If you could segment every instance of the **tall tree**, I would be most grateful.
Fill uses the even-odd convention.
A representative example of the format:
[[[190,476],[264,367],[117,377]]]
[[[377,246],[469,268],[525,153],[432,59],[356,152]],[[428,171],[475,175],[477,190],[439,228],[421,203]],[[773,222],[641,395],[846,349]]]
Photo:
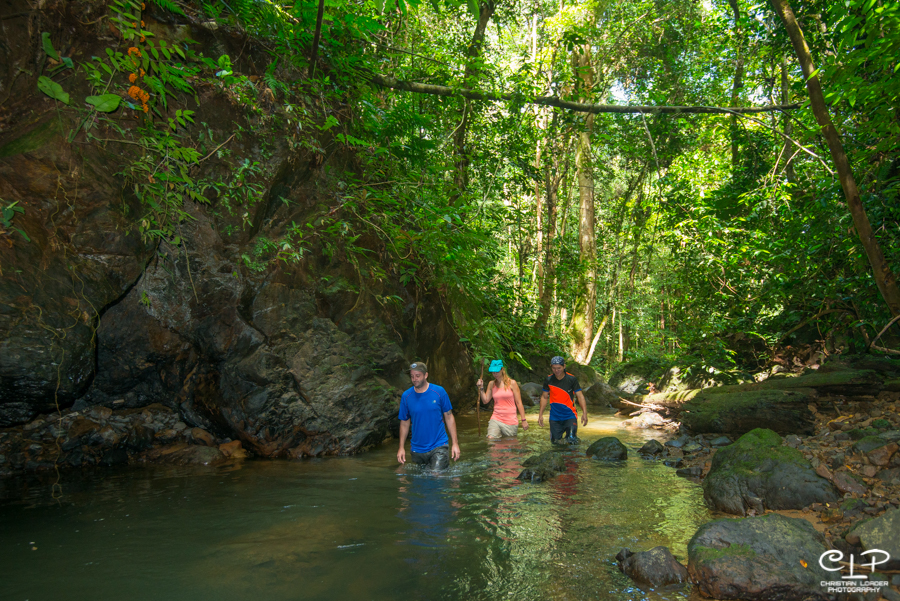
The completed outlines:
[[[579,252],[581,265],[579,283],[581,293],[577,295],[572,317],[571,332],[573,340],[572,349],[573,358],[580,363],[589,363],[593,335],[597,292],[596,269],[595,208],[595,192],[591,140],[595,115],[587,114],[583,128],[577,133],[575,155],[576,175],[580,204],[579,227]],[[590,96],[594,83],[594,69],[592,63],[591,48],[589,44],[585,44],[573,53],[572,61],[578,95],[584,97]]]
[[[892,271],[876,239],[869,220],[839,134],[832,122],[816,72],[810,50],[806,43],[803,33],[787,0],[771,0],[771,4],[785,26],[804,74],[813,112],[829,148],[850,213],[873,272],[874,279],[884,300],[893,316],[900,315],[900,288]]]
[[[481,62],[486,28],[495,11],[497,3],[493,0],[479,1],[479,9],[478,18],[467,51],[466,65],[464,75],[464,86],[468,88],[474,88],[481,71]],[[456,192],[457,198],[466,192],[469,182],[469,168],[471,157],[467,143],[468,132],[471,119],[472,103],[469,99],[462,99],[461,119],[454,134],[455,164],[456,171],[455,178]]]

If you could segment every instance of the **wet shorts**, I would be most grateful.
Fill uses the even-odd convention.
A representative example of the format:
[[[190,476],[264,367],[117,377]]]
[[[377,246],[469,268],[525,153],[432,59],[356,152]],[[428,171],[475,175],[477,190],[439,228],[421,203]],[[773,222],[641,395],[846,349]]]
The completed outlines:
[[[550,420],[549,424],[551,435],[551,443],[561,439],[566,435],[574,439],[577,435],[577,428],[578,426],[577,419],[570,419],[568,420],[560,421]]]
[[[487,431],[487,437],[490,438],[513,437],[517,436],[518,425],[514,424],[510,425],[497,420],[491,419],[488,424]]]
[[[434,470],[443,470],[448,468],[450,463],[449,450],[449,446],[445,445],[434,448],[430,451],[422,453],[410,452],[410,461],[417,464],[423,465],[427,465]]]

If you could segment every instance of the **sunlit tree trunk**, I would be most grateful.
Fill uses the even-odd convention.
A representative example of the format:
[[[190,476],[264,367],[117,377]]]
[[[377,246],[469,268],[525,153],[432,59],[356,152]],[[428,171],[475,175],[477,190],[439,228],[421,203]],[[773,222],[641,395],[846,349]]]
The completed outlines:
[[[840,136],[832,122],[825,102],[820,82],[814,74],[815,69],[811,54],[794,14],[787,0],[771,0],[772,6],[783,22],[790,38],[806,79],[807,87],[813,112],[829,147],[847,203],[857,231],[870,263],[876,283],[892,315],[900,315],[900,288],[878,244],[860,197],[859,191],[852,172],[848,158],[843,148]]]
[[[464,98],[461,114],[461,118],[456,130],[454,138],[455,158],[455,172],[456,197],[459,198],[468,188],[468,171],[471,160],[470,150],[467,145],[467,137],[472,107],[470,100]],[[467,52],[467,60],[464,79],[464,87],[474,88],[481,70],[480,63],[486,28],[496,8],[496,3],[492,0],[480,3],[479,17]]]
[[[576,362],[586,363],[590,357],[595,327],[596,287],[595,195],[591,142],[591,137],[593,130],[594,116],[589,114],[585,120],[584,129],[577,135],[575,161],[580,205],[579,228],[579,251],[584,275],[580,283],[580,289],[573,311],[571,331],[573,340],[572,355]],[[591,61],[590,46],[585,46],[582,52],[573,55],[573,65],[577,74],[576,78],[584,95],[588,96],[594,82],[593,67]]]

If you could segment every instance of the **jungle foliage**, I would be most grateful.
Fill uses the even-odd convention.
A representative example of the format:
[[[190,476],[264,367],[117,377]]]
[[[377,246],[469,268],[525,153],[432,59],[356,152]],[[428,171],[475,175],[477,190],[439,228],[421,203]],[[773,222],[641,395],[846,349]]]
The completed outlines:
[[[811,112],[803,76],[781,22],[769,4],[714,0],[697,3],[674,0],[602,0],[505,2],[492,0],[325,0],[316,64],[309,65],[320,2],[237,1],[195,3],[153,0],[159,8],[246,31],[262,41],[272,61],[262,75],[238,73],[229,56],[203,57],[190,44],[158,42],[144,26],[137,0],[118,0],[109,6],[123,45],[80,65],[58,55],[46,37],[44,50],[56,66],[39,82],[40,90],[64,104],[74,102],[58,82],[61,70],[79,69],[93,84],[83,125],[89,129],[96,114],[128,110],[146,114],[139,132],[120,132],[143,153],[125,172],[144,208],[142,233],[178,243],[185,199],[216,204],[218,210],[246,212],[266,175],[265,164],[238,162],[233,181],[195,181],[190,168],[206,157],[196,150],[205,130],[185,107],[200,78],[218,86],[253,111],[266,95],[279,109],[267,126],[320,154],[324,142],[355,154],[361,167],[330,211],[295,227],[244,260],[255,269],[266,269],[267,261],[299,261],[311,243],[345,255],[364,282],[388,276],[357,241],[363,233],[379,239],[401,283],[439,288],[451,302],[457,327],[480,355],[522,358],[532,352],[571,352],[605,370],[629,356],[679,356],[722,369],[733,366],[740,351],[758,354],[787,343],[816,343],[826,352],[867,348],[891,317],[874,280],[834,173],[834,165]],[[793,6],[817,64],[832,119],[841,136],[878,242],[893,273],[900,271],[898,104],[900,93],[900,6],[884,0],[806,0]],[[800,104],[800,108],[748,116],[672,114],[585,114],[513,101],[495,102],[395,91],[370,83],[372,73],[441,86],[605,104],[731,106]],[[310,97],[346,102],[347,112],[327,112],[328,102],[306,102]],[[574,340],[591,341],[590,352],[574,351]],[[219,140],[205,140],[204,152],[220,152]]]

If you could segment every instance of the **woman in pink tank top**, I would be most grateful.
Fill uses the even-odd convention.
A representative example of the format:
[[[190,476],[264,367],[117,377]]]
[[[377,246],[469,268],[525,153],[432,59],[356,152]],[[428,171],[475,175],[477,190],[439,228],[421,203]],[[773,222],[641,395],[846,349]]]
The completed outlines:
[[[482,404],[486,404],[494,399],[494,410],[488,425],[487,438],[499,438],[503,436],[516,436],[519,422],[525,430],[529,429],[518,385],[506,373],[501,360],[494,360],[490,365],[489,370],[495,379],[488,384],[486,392],[483,384],[483,380],[479,379],[477,383]]]

